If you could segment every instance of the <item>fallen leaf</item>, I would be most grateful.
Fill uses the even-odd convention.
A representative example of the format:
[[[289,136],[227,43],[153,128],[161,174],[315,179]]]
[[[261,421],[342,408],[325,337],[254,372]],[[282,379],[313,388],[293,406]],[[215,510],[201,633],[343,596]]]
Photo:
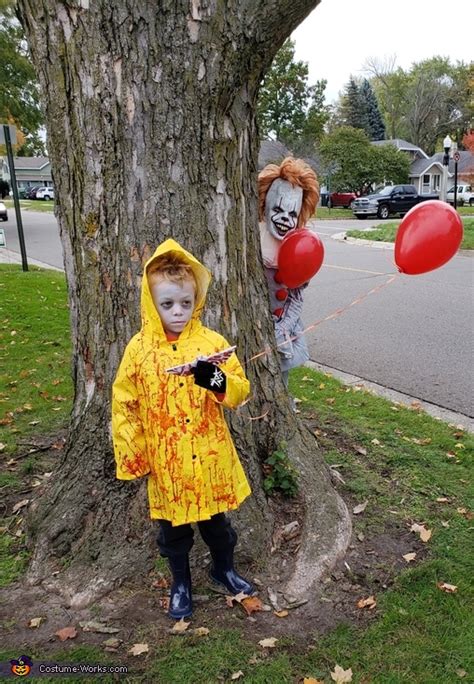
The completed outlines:
[[[375,437],[372,441],[371,439],[371,443],[375,445],[380,445],[380,441],[376,438]]]
[[[23,405],[23,409],[28,410],[26,411],[30,411],[34,408],[33,407],[30,403],[26,403]]]
[[[38,425],[41,422],[38,420],[32,420],[34,421],[30,421],[28,424],[32,426]]]
[[[192,633],[197,636],[204,636],[208,635],[210,630],[208,628],[204,627],[199,627],[192,630]]]
[[[245,594],[244,592],[240,592],[240,593],[234,596],[226,596],[226,602],[229,607],[233,607],[234,601],[240,604],[245,599],[250,598],[249,595]]]
[[[76,637],[77,635],[77,631],[75,627],[74,626],[70,626],[61,629],[56,632],[55,633],[56,637],[57,635],[61,641],[64,641],[68,639],[72,639]]]
[[[456,672],[457,676],[461,678],[464,678],[467,674],[467,672],[463,669],[457,669]]]
[[[106,649],[115,650],[119,648],[122,642],[122,640],[116,637],[111,637],[102,642],[102,646]]]
[[[244,676],[244,674],[240,669],[239,671],[232,674],[230,678],[232,680],[236,680]]]
[[[449,501],[450,500],[446,497],[438,497],[436,500],[436,502],[441,503],[448,503]]]
[[[365,456],[367,455],[367,450],[365,448],[361,447],[356,447],[355,449],[357,453],[358,453]]]
[[[278,640],[279,639],[271,637],[273,638],[267,638],[259,641],[258,644],[264,648],[274,648]]]
[[[274,615],[275,615],[279,618],[283,618],[287,616],[289,614],[287,610],[281,610],[279,611],[274,611]]]
[[[28,499],[24,499],[14,505],[12,512],[15,513],[22,508],[29,504],[30,500]]]
[[[121,630],[113,627],[109,627],[103,623],[96,621],[83,621],[78,623],[85,632],[108,633],[112,634],[117,633]]]
[[[316,679],[311,677],[307,678],[305,677],[303,680],[303,684],[323,684],[325,683],[321,680],[316,680]]]
[[[366,508],[368,504],[368,500],[367,500],[361,504],[358,505],[353,508],[353,514],[356,515],[362,513]]]
[[[262,602],[256,595],[251,597],[247,597],[242,600],[241,604],[249,616],[254,612],[262,611]]]
[[[431,537],[432,535],[432,531],[426,528],[425,527],[424,525],[420,525],[416,523],[414,523],[410,528],[412,532],[418,533],[421,540],[422,541],[426,543]]]
[[[45,619],[44,617],[35,617],[37,618],[32,618],[28,623],[28,627],[31,628],[38,628],[40,625]]]
[[[191,623],[185,621],[183,617],[181,620],[177,621],[173,627],[170,631],[172,633],[181,633],[187,630],[189,626]]]
[[[454,448],[458,449],[462,449],[462,450],[466,448],[464,444],[462,443],[456,443]]]
[[[152,583],[152,587],[155,588],[165,589],[168,588],[169,584],[168,580],[163,576],[163,577],[153,581]]]
[[[370,596],[364,599],[360,599],[357,603],[357,607],[362,609],[367,607],[370,611],[371,610],[377,606],[376,601],[374,597],[375,596]]]
[[[343,684],[347,682],[352,682],[352,669],[345,670],[336,663],[334,671],[330,673],[332,680],[338,684]]]
[[[149,652],[149,648],[148,644],[142,643],[137,643],[132,646],[128,652],[130,654],[134,656],[137,656]]]
[[[449,528],[450,527],[449,522],[445,521],[441,521],[441,525],[445,528]]]
[[[437,582],[437,587],[441,590],[447,593],[456,593],[458,587],[455,585],[450,584],[442,582]]]
[[[416,553],[414,552],[412,553],[408,553],[402,556],[407,563],[408,563],[414,560],[416,556]]]

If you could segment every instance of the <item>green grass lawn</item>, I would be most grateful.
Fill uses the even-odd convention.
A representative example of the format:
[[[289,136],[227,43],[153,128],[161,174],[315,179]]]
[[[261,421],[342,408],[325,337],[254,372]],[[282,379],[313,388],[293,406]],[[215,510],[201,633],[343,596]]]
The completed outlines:
[[[54,271],[44,271],[33,267],[25,273],[15,265],[0,265],[0,420],[1,440],[8,452],[14,448],[20,436],[24,438],[31,434],[51,432],[64,424],[71,408],[72,386],[70,375],[70,356],[69,315],[64,274]]]
[[[20,202],[20,207],[25,210],[42,212],[53,213],[54,211],[54,201],[50,200],[49,201],[43,200],[35,200],[21,199]],[[14,204],[13,200],[4,200],[6,207],[14,213]]]
[[[336,466],[346,483],[337,486],[349,505],[369,501],[363,515],[354,516],[354,544],[362,534],[366,539],[398,524],[408,532],[413,523],[422,523],[432,531],[424,560],[407,565],[389,589],[375,588],[376,611],[365,627],[343,624],[321,637],[309,621],[305,626],[306,642],[304,648],[291,635],[280,637],[275,648],[262,650],[253,634],[253,625],[242,616],[232,629],[213,626],[206,637],[154,635],[141,628],[117,654],[106,654],[98,647],[85,644],[68,650],[55,643],[47,657],[32,646],[20,650],[40,661],[134,663],[138,674],[122,681],[205,684],[231,681],[232,674],[243,671],[242,681],[257,684],[288,684],[310,677],[329,684],[335,665],[352,669],[355,684],[448,684],[474,680],[474,568],[472,552],[473,518],[472,459],[474,452],[474,437],[454,425],[448,425],[423,413],[417,405],[407,407],[381,399],[356,386],[345,386],[330,376],[303,368],[291,372],[290,390],[297,399],[301,417],[311,425],[327,463]],[[73,392],[69,376],[69,329],[64,278],[60,273],[36,270],[24,274],[18,266],[0,266],[1,338],[2,373],[0,377],[2,463],[0,491],[17,491],[20,500],[23,483],[37,466],[27,462],[10,471],[6,466],[21,441],[65,426]],[[24,570],[26,551],[13,535],[12,517],[0,521],[4,532],[0,546],[0,579],[6,586]],[[149,642],[150,651],[145,659],[127,658],[126,650],[137,641]],[[438,588],[439,581],[457,586],[456,593],[445,593]],[[19,657],[20,653],[0,650],[0,661]],[[267,637],[272,637],[270,618]],[[117,680],[104,676],[103,683]],[[266,619],[257,613],[257,622]],[[58,678],[43,678],[54,683]]]
[[[381,224],[370,230],[365,231],[355,230],[351,230],[347,231],[347,236],[362,239],[386,242],[395,242],[395,240],[400,221]],[[464,234],[460,249],[470,250],[474,249],[474,218],[463,218],[463,222]]]

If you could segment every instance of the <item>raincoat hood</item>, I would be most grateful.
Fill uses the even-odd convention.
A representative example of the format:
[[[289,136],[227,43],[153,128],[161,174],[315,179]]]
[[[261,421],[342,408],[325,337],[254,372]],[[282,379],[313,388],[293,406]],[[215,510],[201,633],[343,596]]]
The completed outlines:
[[[199,322],[204,307],[208,289],[211,279],[211,273],[190,253],[183,248],[179,243],[171,238],[160,244],[145,265],[141,289],[141,307],[142,331],[146,334],[155,334],[165,340],[165,333],[150,290],[148,279],[149,270],[158,257],[166,255],[177,254],[183,262],[190,265],[196,280],[197,289],[196,296],[196,304],[191,319],[181,334],[184,339],[190,334],[193,328],[193,323]]]

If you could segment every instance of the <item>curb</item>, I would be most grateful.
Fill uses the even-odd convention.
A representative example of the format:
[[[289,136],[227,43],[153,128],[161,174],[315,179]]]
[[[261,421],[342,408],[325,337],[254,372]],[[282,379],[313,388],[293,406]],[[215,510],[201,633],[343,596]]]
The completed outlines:
[[[305,363],[305,366],[323,373],[327,373],[341,381],[346,385],[353,385],[357,384],[375,395],[382,397],[390,401],[399,403],[405,405],[408,409],[414,401],[418,405],[429,415],[439,420],[461,426],[470,433],[474,433],[474,418],[465,415],[436,405],[416,397],[411,396],[359,377],[331,367],[325,366],[311,360]]]
[[[22,264],[21,254],[5,248],[0,248],[0,263],[13,264]],[[48,270],[52,270],[60,272],[64,272],[64,269],[28,257],[28,265],[32,265]]]

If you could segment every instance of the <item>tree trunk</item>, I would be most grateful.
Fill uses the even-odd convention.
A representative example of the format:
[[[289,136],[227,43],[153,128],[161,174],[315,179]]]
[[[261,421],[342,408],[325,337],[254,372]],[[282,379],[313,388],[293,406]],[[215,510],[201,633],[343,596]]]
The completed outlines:
[[[254,495],[237,514],[242,546],[261,556],[268,548],[273,520],[261,488],[261,463],[283,439],[289,443],[290,454],[300,469],[308,515],[295,574],[289,579],[295,593],[308,586],[308,566],[322,567],[346,546],[350,528],[346,509],[332,489],[315,442],[291,413],[279,368],[260,257],[256,194],[258,138],[255,120],[257,90],[263,74],[283,41],[316,4],[318,0],[188,0],[146,3],[135,0],[69,0],[20,0],[19,8],[43,92],[61,238],[63,245],[71,315],[75,398],[66,450],[54,481],[30,513],[30,535],[33,557],[29,572],[29,582],[51,583],[51,570],[60,569],[53,582],[73,605],[84,605],[130,576],[142,575],[152,566],[156,553],[142,484],[117,482],[110,438],[110,389],[127,340],[139,329],[139,287],[143,264],[159,242],[171,236],[211,268],[213,279],[205,322],[236,344],[253,388],[251,401],[229,417],[236,445],[252,481]],[[272,350],[254,361],[252,357],[263,349]]]

